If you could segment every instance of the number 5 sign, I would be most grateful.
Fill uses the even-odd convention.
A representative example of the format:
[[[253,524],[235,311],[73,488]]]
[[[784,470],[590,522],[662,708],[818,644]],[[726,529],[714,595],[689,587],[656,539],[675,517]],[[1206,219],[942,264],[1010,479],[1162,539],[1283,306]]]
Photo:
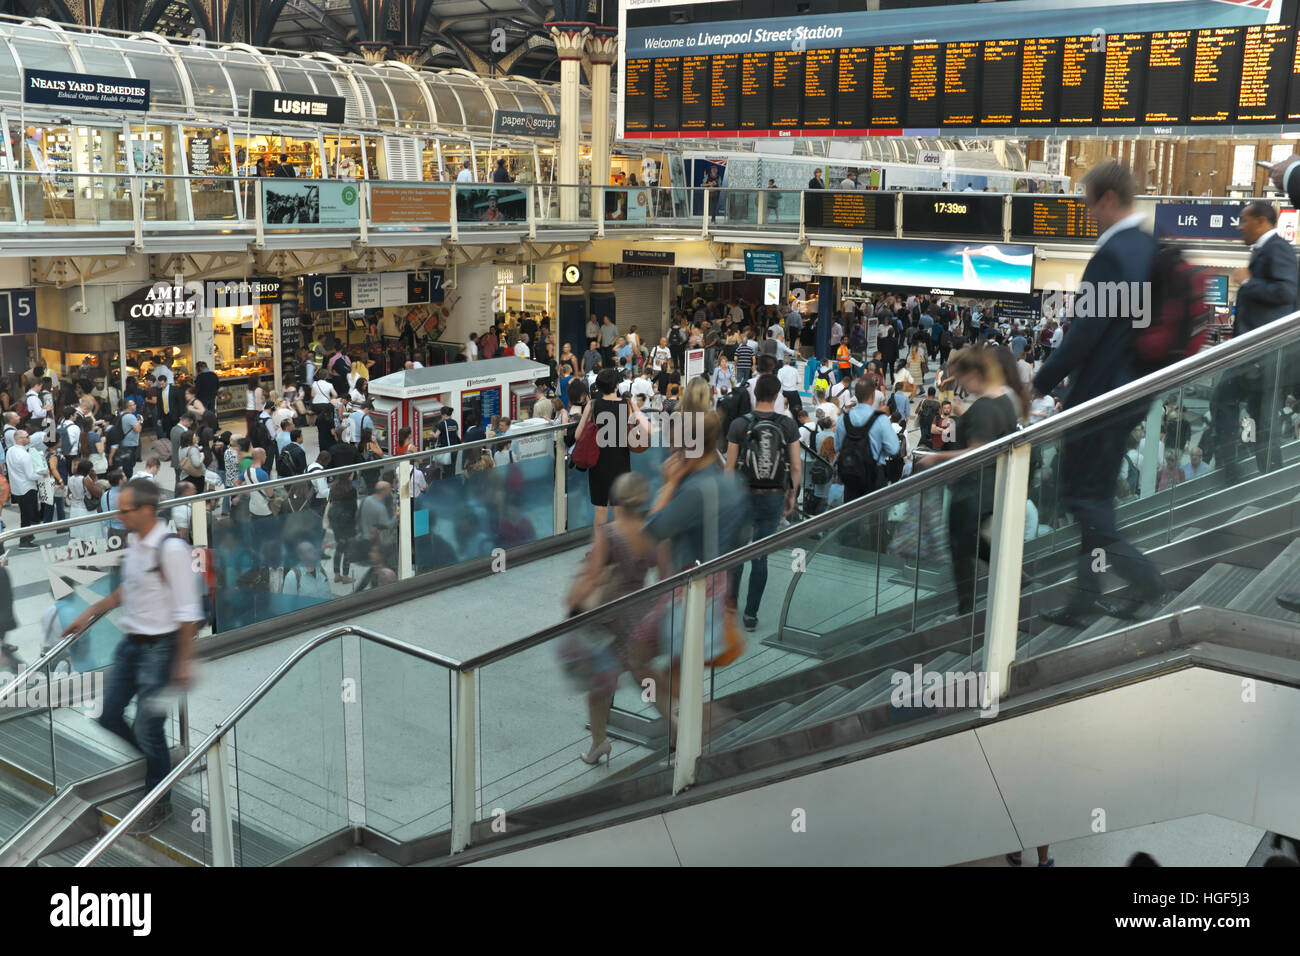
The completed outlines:
[[[34,289],[10,289],[0,291],[0,334],[36,334],[37,328],[36,299]]]

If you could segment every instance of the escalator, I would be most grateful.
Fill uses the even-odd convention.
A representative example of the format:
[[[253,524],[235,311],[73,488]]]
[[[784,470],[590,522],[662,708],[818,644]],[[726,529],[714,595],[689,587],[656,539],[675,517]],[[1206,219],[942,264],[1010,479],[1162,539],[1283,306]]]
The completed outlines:
[[[1157,488],[1154,474],[1116,504],[1118,525],[1161,569],[1170,593],[1135,621],[1099,616],[1079,628],[1049,624],[1041,613],[1064,604],[1075,570],[1079,531],[1051,493],[1063,441],[1086,438],[1119,404],[1140,400],[1163,413],[1193,411],[1223,376],[1255,361],[1300,370],[1298,314],[1069,412],[617,602],[472,660],[456,661],[359,628],[339,628],[310,641],[199,744],[145,803],[171,792],[173,821],[146,838],[127,837],[124,827],[147,809],[137,781],[67,812],[40,845],[12,849],[12,862],[63,865],[92,848],[99,866],[121,859],[200,865],[316,864],[358,844],[400,864],[558,860],[583,841],[632,852],[648,827],[671,835],[679,862],[771,860],[841,841],[867,862],[954,863],[1088,833],[1091,809],[1106,809],[1115,828],[1211,811],[1283,833],[1300,832],[1287,749],[1300,723],[1300,619],[1275,601],[1300,581],[1300,442],[1286,434],[1249,477],[1228,483],[1222,460],[1208,474]],[[567,679],[563,662],[577,640],[630,605],[658,607],[678,670],[662,669],[668,698],[679,701],[676,749],[647,689],[624,682],[615,693],[608,732],[615,744],[610,763],[590,767],[576,758],[588,746],[586,690]],[[987,532],[1015,565],[976,574],[974,611],[960,614],[947,529],[935,529],[957,479],[978,483],[999,505]],[[732,666],[710,671],[698,664],[723,646],[722,619],[701,596],[703,577],[761,556],[770,558],[761,639]],[[793,810],[811,803],[819,837],[783,850]],[[919,669],[939,701],[899,702],[900,677]],[[965,676],[988,671],[1001,679],[992,699],[958,694]],[[754,810],[781,817],[767,841]],[[215,824],[197,836],[185,826],[197,813]],[[357,699],[340,701],[339,680],[356,682]],[[1241,709],[1243,680],[1263,706]],[[1207,441],[1204,422],[1188,439]],[[1281,394],[1267,413],[1280,418]]]

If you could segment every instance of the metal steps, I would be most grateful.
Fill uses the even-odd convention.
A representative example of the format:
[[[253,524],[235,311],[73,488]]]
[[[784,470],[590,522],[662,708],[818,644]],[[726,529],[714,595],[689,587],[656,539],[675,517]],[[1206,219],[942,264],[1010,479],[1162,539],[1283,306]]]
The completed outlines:
[[[1279,606],[1275,599],[1279,593],[1300,591],[1300,537],[1290,543],[1280,554],[1261,571],[1256,573],[1253,580],[1239,591],[1225,606],[1230,610],[1239,610],[1260,616],[1296,622],[1300,621],[1300,616]]]

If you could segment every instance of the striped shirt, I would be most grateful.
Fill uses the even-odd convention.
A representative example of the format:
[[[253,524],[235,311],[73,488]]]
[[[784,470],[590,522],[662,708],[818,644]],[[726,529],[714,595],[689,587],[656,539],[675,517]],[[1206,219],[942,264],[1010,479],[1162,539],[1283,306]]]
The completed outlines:
[[[747,341],[737,347],[734,360],[736,382],[743,382],[749,378],[753,370],[755,350],[751,343]]]

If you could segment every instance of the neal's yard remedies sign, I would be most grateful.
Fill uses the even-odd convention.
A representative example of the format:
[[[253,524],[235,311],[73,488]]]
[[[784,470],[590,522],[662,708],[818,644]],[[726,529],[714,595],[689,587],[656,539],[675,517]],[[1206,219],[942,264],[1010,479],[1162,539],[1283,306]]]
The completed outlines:
[[[300,120],[334,125],[341,125],[345,120],[345,100],[338,96],[299,94],[261,90],[251,90],[251,114],[254,119]]]
[[[85,74],[78,74],[32,69],[24,69],[24,99],[26,103],[68,107],[147,111],[149,107],[150,83],[147,79],[123,79]]]
[[[507,110],[496,110],[494,114],[493,135],[511,135],[544,138],[559,138],[559,117],[554,114],[540,114]]]

